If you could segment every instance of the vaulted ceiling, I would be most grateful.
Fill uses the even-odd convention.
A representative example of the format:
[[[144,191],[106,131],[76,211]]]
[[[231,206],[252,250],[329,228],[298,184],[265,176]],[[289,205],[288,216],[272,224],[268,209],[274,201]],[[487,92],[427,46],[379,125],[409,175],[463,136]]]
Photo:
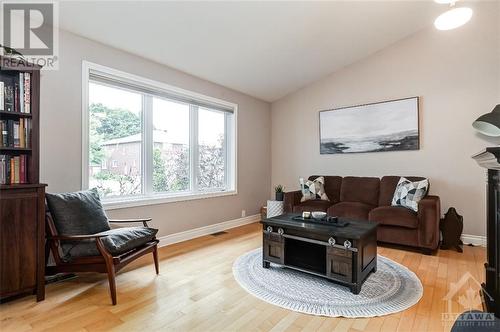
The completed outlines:
[[[193,75],[245,93],[267,101],[274,101],[343,67],[370,55],[432,24],[434,17],[445,9],[430,1],[387,1],[283,2],[177,2],[155,1],[69,1],[60,3],[60,27],[71,32],[180,70]]]

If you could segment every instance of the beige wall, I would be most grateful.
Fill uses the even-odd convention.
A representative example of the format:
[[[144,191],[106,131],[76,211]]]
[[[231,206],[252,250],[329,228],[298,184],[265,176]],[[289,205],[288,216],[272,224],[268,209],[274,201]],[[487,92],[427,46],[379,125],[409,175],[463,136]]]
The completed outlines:
[[[127,218],[131,217],[148,216],[153,218],[153,225],[160,229],[159,236],[175,233],[241,217],[241,210],[246,210],[247,215],[258,214],[260,206],[268,199],[270,183],[270,105],[262,101],[147,60],[65,32],[60,33],[60,67],[58,71],[46,71],[42,73],[41,82],[41,181],[48,184],[48,192],[62,192],[79,190],[81,186],[81,129],[82,59],[204,94],[239,104],[238,123],[238,195],[231,196],[116,210],[109,211],[110,216]]]
[[[500,100],[500,2],[473,5],[475,12],[473,18],[467,25],[453,31],[438,31],[431,27],[412,36],[363,60],[341,70],[272,104],[272,184],[283,183],[289,190],[298,189],[298,177],[312,174],[377,176],[388,175],[419,175],[429,177],[431,182],[431,193],[441,196],[443,214],[452,205],[464,216],[464,234],[485,235],[485,172],[469,157],[485,147],[500,143],[499,140],[482,138],[474,132],[471,124],[479,115],[491,111]],[[421,146],[420,151],[374,153],[339,155],[319,155],[318,111],[326,109],[406,97],[421,96],[420,114]]]

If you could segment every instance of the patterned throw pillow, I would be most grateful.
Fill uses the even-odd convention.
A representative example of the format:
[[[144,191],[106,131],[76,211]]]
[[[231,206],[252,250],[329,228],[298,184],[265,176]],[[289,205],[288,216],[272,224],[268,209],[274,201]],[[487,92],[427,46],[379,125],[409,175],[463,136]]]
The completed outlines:
[[[392,202],[392,206],[402,206],[410,209],[418,213],[418,202],[426,196],[429,187],[429,183],[428,179],[420,180],[422,181],[413,182],[403,177],[401,177],[396,187],[393,198]]]
[[[304,181],[303,177],[299,180],[302,193],[301,203],[302,202],[309,200],[319,199],[329,201],[329,199],[325,192],[324,187],[324,181],[325,183],[324,177],[321,176],[312,181],[310,180]]]

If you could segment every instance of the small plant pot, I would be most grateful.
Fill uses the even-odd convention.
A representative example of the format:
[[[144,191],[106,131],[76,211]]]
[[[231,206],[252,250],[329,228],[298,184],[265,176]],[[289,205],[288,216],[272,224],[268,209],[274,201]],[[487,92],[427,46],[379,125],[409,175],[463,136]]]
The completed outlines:
[[[276,194],[275,192],[275,197],[276,201],[283,201],[284,199],[284,192],[277,192]]]

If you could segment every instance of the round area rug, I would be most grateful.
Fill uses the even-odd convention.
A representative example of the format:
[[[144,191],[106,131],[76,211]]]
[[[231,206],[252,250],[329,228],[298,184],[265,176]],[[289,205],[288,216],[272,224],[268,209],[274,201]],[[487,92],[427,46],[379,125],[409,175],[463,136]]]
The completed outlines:
[[[422,296],[423,292],[422,284],[415,274],[405,267],[385,257],[378,255],[377,272],[370,275],[363,285],[361,292],[357,295],[352,294],[348,288],[334,283],[326,279],[272,264],[269,269],[262,268],[262,247],[240,256],[233,265],[233,274],[240,285],[251,294],[269,303],[291,310],[309,314],[333,317],[342,316],[352,318],[381,316],[402,311],[416,304]]]

